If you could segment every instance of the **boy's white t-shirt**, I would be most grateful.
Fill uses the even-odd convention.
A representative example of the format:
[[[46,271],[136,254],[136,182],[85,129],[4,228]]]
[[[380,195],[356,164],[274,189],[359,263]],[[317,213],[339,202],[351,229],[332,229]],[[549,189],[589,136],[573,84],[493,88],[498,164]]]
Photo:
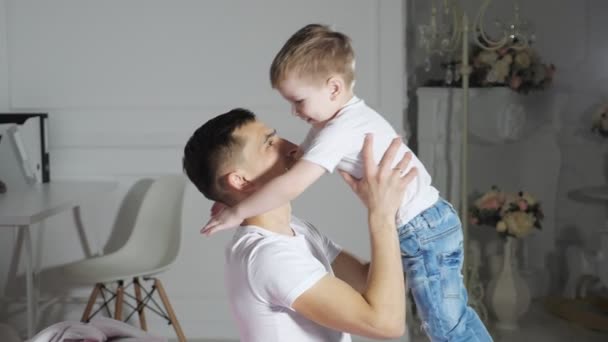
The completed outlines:
[[[242,342],[261,341],[267,342],[282,341],[304,342],[309,341],[348,342],[352,340],[349,334],[333,330],[320,325],[300,315],[292,309],[293,302],[303,293],[309,289],[327,274],[334,274],[330,265],[342,249],[323,235],[309,223],[292,216],[291,223],[295,236],[280,235],[255,226],[245,226],[239,227],[226,249],[226,267],[225,278],[230,300],[231,310],[236,320]]]
[[[357,178],[361,178],[363,174],[362,151],[365,134],[373,132],[374,138],[373,150],[375,162],[379,163],[382,156],[393,139],[398,135],[389,123],[377,112],[365,104],[364,100],[354,97],[322,128],[312,127],[301,146],[304,152],[303,159],[319,165],[331,173],[337,168],[346,172]],[[396,219],[398,226],[402,226],[423,211],[431,207],[439,199],[439,192],[431,184],[431,176],[417,157],[413,155],[406,171],[413,167],[417,167],[418,175],[408,186]],[[394,161],[394,167],[406,152],[412,151],[403,143]]]

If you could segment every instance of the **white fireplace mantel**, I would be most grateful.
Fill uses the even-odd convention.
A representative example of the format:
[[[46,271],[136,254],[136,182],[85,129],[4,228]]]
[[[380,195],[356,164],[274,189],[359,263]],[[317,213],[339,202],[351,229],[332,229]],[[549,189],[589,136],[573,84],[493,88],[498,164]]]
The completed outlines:
[[[524,264],[531,269],[545,269],[545,256],[554,249],[555,223],[555,211],[561,156],[557,140],[557,130],[554,118],[559,109],[557,98],[549,91],[531,93],[527,95],[519,94],[507,88],[470,88],[469,95],[468,194],[486,191],[494,184],[508,191],[529,191],[539,199],[546,215],[543,224],[544,229],[527,238]],[[417,90],[418,102],[418,156],[433,178],[433,183],[443,197],[460,209],[461,203],[461,155],[462,133],[462,88],[434,88],[422,87]],[[533,295],[539,291],[531,285]],[[468,229],[473,234],[474,226]]]

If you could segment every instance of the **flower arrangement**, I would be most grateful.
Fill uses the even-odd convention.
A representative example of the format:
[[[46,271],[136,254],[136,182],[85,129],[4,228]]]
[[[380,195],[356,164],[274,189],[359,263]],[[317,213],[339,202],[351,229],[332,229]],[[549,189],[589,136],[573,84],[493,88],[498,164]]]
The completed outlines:
[[[605,138],[608,137],[608,102],[598,108],[593,114],[592,121],[592,132],[596,133]]]
[[[496,187],[492,187],[491,190],[480,196],[469,210],[471,224],[484,225],[494,227],[501,236],[510,236],[518,238],[522,238],[530,234],[533,228],[541,229],[541,222],[544,217],[540,204],[537,200],[528,193],[522,191],[516,194],[502,192]]]
[[[516,92],[526,94],[533,90],[539,90],[544,89],[552,83],[556,69],[553,64],[544,64],[536,51],[529,46],[522,48],[516,48],[519,42],[515,41],[495,51],[486,50],[475,44],[471,45],[471,72],[469,80],[470,87],[508,87]],[[446,77],[442,80],[430,80],[425,85],[433,87],[439,86],[459,87],[463,84],[460,73],[461,67],[461,61],[451,61],[440,65],[446,70]]]
[[[496,51],[489,51],[475,45],[472,51],[472,72],[470,78],[472,86],[488,87],[489,86],[507,86],[517,92],[527,94],[530,90],[544,89],[551,83],[555,73],[556,67],[552,64],[548,65],[543,63],[537,53],[529,46],[522,49],[516,49],[511,45],[502,48]]]

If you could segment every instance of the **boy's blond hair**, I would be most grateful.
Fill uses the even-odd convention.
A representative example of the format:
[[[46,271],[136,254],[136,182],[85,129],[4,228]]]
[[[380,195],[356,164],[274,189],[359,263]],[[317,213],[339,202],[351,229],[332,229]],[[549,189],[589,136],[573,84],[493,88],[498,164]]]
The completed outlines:
[[[334,31],[327,26],[318,24],[309,24],[299,30],[290,37],[275,57],[270,68],[270,78],[272,87],[275,88],[289,76],[304,77],[314,82],[323,82],[333,74],[339,74],[344,80],[347,87],[352,86],[354,79],[354,54],[349,37],[342,33]]]

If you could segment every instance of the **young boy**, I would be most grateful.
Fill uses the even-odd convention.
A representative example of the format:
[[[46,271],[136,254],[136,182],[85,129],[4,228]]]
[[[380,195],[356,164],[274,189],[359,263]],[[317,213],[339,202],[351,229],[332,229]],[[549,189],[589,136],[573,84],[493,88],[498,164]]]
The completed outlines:
[[[207,234],[239,225],[245,218],[271,210],[295,198],[324,174],[338,169],[347,180],[362,177],[362,164],[360,156],[365,134],[374,133],[374,154],[377,162],[397,133],[383,117],[353,94],[355,56],[348,37],[325,26],[313,24],[298,30],[285,44],[275,57],[270,70],[271,85],[292,105],[293,113],[312,126],[302,145],[303,157],[283,175],[276,178],[235,207],[226,208],[215,214],[201,232]],[[473,309],[467,306],[467,294],[461,273],[463,257],[463,235],[458,215],[450,204],[439,197],[438,191],[431,185],[431,177],[417,158],[413,156],[409,168],[417,168],[418,176],[408,187],[396,218],[404,268],[426,332],[432,341],[492,341],[491,337]],[[399,152],[400,157],[411,150],[403,144]]]

